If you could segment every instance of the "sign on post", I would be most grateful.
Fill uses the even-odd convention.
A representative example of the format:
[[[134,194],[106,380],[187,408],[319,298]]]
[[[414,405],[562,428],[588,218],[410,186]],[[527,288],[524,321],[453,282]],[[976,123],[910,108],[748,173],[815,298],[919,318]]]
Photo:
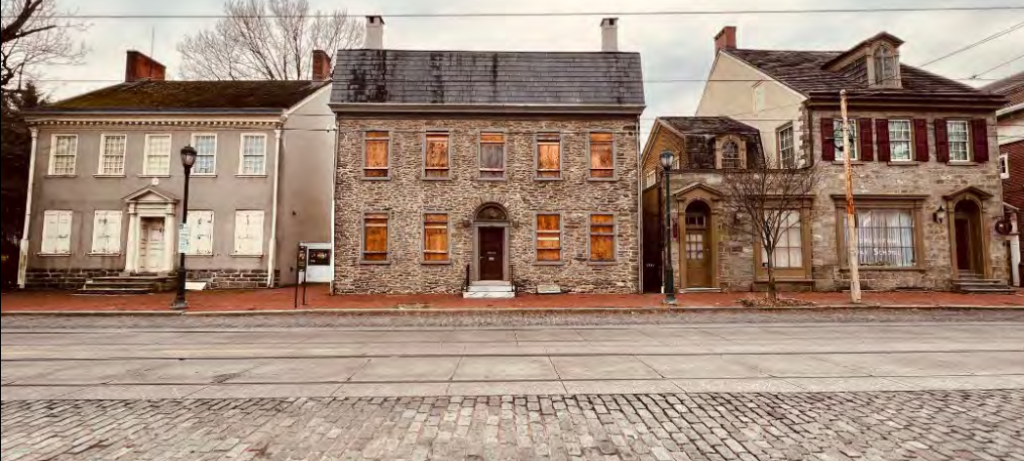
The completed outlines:
[[[179,231],[179,254],[188,254],[190,247],[190,240],[191,234],[189,226],[186,224],[181,224]]]

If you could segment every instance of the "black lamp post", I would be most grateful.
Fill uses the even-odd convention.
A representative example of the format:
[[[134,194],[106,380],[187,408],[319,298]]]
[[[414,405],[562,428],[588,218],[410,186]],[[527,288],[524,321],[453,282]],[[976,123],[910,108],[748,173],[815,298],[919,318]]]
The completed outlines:
[[[186,229],[188,220],[189,196],[190,181],[191,171],[195,163],[197,155],[197,151],[191,146],[187,146],[181,149],[181,160],[184,170],[185,181],[184,184],[184,195],[182,211],[181,228]],[[178,288],[177,295],[172,305],[172,310],[185,310],[189,307],[186,298],[186,253],[184,250],[183,242],[179,242],[179,251]],[[179,232],[179,240],[183,237],[182,232]]]
[[[670,175],[675,156],[672,151],[666,151],[661,154],[661,164],[664,170],[665,198],[665,235],[663,239],[664,251],[664,263],[665,293],[666,295],[665,304],[670,305],[676,305],[674,274],[672,251],[672,236],[671,201],[671,192]]]

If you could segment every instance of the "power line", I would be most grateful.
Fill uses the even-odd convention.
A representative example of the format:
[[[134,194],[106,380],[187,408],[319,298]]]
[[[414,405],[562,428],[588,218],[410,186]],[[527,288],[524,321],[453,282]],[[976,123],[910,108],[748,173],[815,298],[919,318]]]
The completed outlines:
[[[768,81],[764,79],[703,79],[695,78],[693,79],[658,79],[644,80],[643,83],[648,84],[702,83],[707,83],[711,82],[720,83],[756,83]],[[40,79],[31,81],[38,83],[125,83],[120,79]],[[999,81],[1004,79],[971,77],[972,78],[947,78],[948,80],[961,81],[967,81],[990,82]],[[392,79],[388,79],[389,82],[403,82],[402,80]],[[412,82],[417,83],[421,80],[407,80],[404,82]],[[170,81],[173,82],[189,82],[188,80]],[[978,75],[983,75],[992,71],[988,71]]]
[[[1020,56],[998,65],[992,68],[981,73],[977,74],[977,77],[990,73],[996,70],[1000,69],[1023,59],[1024,59],[1024,55],[1020,55]]]
[[[1024,6],[967,6],[963,7],[913,7],[891,8],[801,9],[747,10],[688,10],[595,12],[534,12],[512,13],[505,12],[429,13],[406,13],[376,14],[388,18],[425,19],[446,18],[520,18],[543,17],[654,16],[709,16],[732,15],[763,15],[828,14],[880,14],[926,12],[979,12],[1024,11]],[[74,19],[93,20],[122,19],[126,20],[139,19],[221,19],[231,17],[241,17],[222,14],[168,14],[164,15],[146,14],[76,14],[52,16],[57,19]],[[296,18],[300,16],[274,15],[258,15],[249,18]],[[327,14],[302,16],[311,17],[328,18],[334,16]],[[366,14],[349,14],[355,18]],[[13,17],[4,15],[5,20]]]
[[[1022,22],[1003,30],[985,38],[980,41],[971,44],[919,66],[919,67],[924,68],[935,64],[957,55],[975,48],[1014,32],[1024,27],[1024,22]]]

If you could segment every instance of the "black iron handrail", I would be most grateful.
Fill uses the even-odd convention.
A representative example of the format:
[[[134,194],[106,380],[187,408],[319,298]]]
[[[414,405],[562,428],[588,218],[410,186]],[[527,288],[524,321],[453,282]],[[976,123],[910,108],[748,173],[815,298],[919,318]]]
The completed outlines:
[[[468,291],[470,287],[471,281],[471,265],[466,265],[464,281],[462,289],[464,293]]]

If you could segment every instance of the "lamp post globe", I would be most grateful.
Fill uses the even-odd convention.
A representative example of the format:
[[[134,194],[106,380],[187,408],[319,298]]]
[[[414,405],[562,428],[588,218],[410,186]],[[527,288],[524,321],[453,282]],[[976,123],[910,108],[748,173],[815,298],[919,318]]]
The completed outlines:
[[[182,210],[181,229],[178,233],[178,238],[182,240],[187,237],[184,231],[187,227],[188,221],[190,182],[191,171],[196,161],[198,153],[195,148],[186,145],[180,152],[185,179],[184,184],[184,194]],[[177,293],[174,301],[171,306],[173,310],[188,310],[188,303],[186,297],[186,282],[187,278],[185,242],[179,242],[179,259]]]
[[[675,161],[675,153],[666,149],[661,155],[660,160],[664,171],[663,180],[665,192],[664,229],[663,248],[664,262],[664,289],[666,297],[665,304],[671,306],[676,305],[674,271],[672,253],[672,232],[673,228],[671,216],[671,182],[670,177],[672,167]]]

